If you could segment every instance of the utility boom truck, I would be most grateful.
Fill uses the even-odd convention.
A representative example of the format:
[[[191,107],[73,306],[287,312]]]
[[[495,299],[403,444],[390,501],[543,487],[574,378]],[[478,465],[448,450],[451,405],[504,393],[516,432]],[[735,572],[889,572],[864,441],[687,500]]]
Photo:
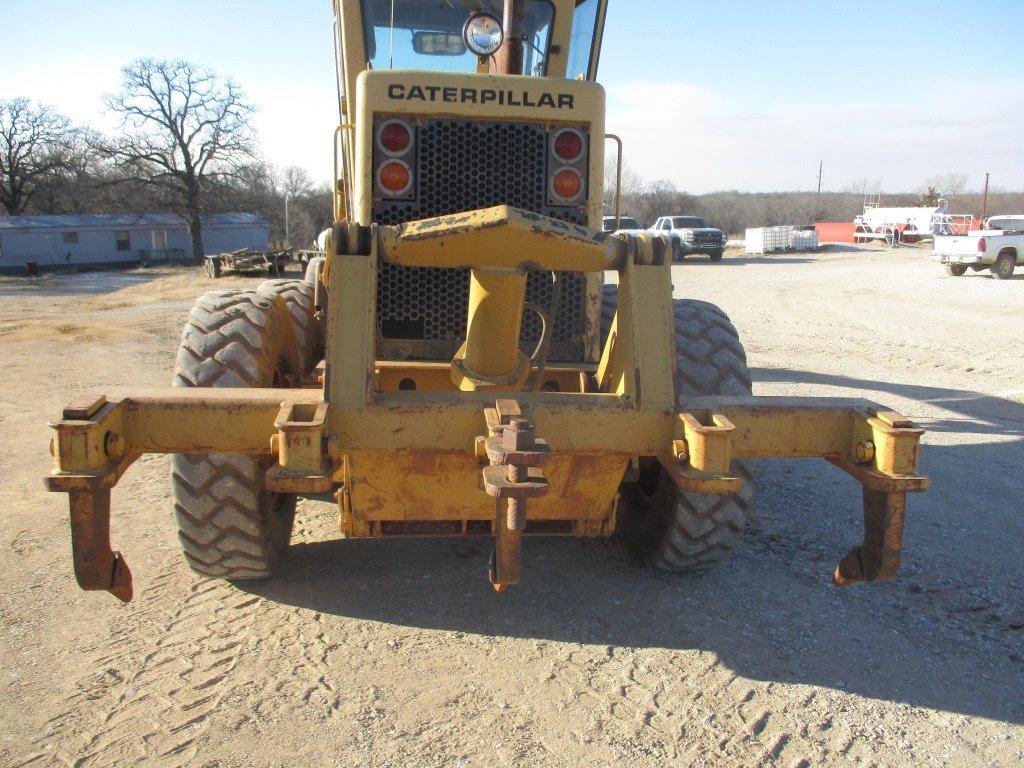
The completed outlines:
[[[824,457],[863,485],[864,541],[841,560],[833,576],[838,585],[889,579],[898,569],[906,492],[923,490],[928,481],[915,471],[921,430],[893,411],[867,401],[754,397],[738,333],[722,310],[704,301],[673,298],[668,241],[655,233],[615,234],[601,232],[606,96],[595,80],[607,0],[506,0],[503,7],[479,1],[335,0],[339,97],[334,225],[324,259],[312,261],[305,280],[267,281],[254,290],[222,290],[202,296],[186,320],[172,388],[107,393],[73,402],[52,425],[56,469],[46,480],[51,490],[69,493],[74,567],[80,586],[131,599],[131,575],[124,556],[110,547],[110,491],[136,458],[146,453],[171,453],[173,507],[187,564],[202,576],[238,580],[268,577],[281,567],[289,544],[297,495],[333,494],[344,537],[492,536],[489,579],[498,591],[519,581],[524,534],[607,536],[617,531],[649,561],[666,569],[701,570],[724,558],[744,527],[751,491],[748,458],[769,456]],[[617,285],[602,284],[608,270],[618,273]]]

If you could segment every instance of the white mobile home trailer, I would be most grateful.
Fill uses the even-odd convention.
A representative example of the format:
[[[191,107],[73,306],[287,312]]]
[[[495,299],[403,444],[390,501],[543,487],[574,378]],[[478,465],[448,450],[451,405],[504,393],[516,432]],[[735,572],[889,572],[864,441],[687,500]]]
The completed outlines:
[[[193,258],[190,234],[184,220],[172,214],[77,215],[0,217],[0,273],[23,274],[28,262],[35,262],[41,270],[69,267],[86,267],[95,268],[189,261]],[[202,236],[206,253],[217,253],[246,248],[266,250],[269,238],[269,224],[260,214],[212,214],[202,219]]]

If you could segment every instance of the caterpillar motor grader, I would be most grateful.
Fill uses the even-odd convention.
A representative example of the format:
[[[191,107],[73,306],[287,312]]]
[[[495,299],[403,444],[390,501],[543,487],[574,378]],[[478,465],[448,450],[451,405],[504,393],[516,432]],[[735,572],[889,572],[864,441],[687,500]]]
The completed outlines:
[[[836,585],[890,579],[899,566],[906,492],[925,490],[928,480],[915,472],[922,430],[894,411],[863,400],[754,397],[740,337],[723,311],[700,300],[674,299],[668,243],[656,235],[603,233],[601,227],[605,154],[605,96],[596,78],[607,0],[344,0],[334,0],[340,119],[335,135],[335,221],[324,260],[313,261],[304,280],[267,281],[252,290],[215,291],[199,298],[185,325],[171,389],[109,393],[72,403],[52,425],[55,466],[47,487],[69,494],[74,568],[80,587],[132,599],[131,575],[126,560],[110,543],[111,489],[136,458],[148,453],[172,453],[172,494],[185,560],[200,575],[235,580],[267,577],[283,565],[299,495],[334,495],[345,537],[493,536],[489,579],[498,591],[519,581],[523,534],[605,536],[618,532],[650,562],[667,569],[700,570],[723,558],[743,529],[752,487],[746,460],[755,457],[823,457],[863,485],[863,539],[834,570]]]

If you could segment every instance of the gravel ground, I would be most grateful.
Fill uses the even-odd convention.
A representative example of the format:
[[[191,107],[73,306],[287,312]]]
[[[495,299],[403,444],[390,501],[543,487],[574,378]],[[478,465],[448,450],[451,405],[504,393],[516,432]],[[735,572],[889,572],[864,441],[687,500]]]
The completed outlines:
[[[187,270],[0,281],[0,431],[4,438],[0,566],[6,588],[0,600],[0,764],[19,766],[253,766],[336,765],[381,768],[424,766],[906,765],[1015,766],[1024,763],[1024,559],[1021,555],[1024,439],[1024,274],[1005,282],[978,275],[948,278],[919,251],[832,247],[818,254],[752,257],[731,253],[718,265],[696,258],[672,269],[676,294],[718,302],[738,325],[755,375],[755,394],[862,396],[898,409],[928,429],[921,459],[933,489],[909,498],[903,569],[898,582],[839,591],[830,586],[830,571],[859,535],[858,486],[823,461],[758,461],[757,515],[744,534],[744,549],[719,571],[695,580],[641,568],[614,540],[529,540],[525,552],[525,584],[497,597],[483,578],[488,544],[474,541],[339,541],[331,508],[309,500],[300,504],[292,562],[280,578],[243,589],[194,579],[181,563],[170,508],[166,458],[145,457],[115,490],[115,541],[133,564],[137,597],[131,605],[76,590],[70,569],[65,498],[41,490],[49,466],[47,422],[71,396],[106,386],[166,385],[181,323],[193,297],[215,284]]]

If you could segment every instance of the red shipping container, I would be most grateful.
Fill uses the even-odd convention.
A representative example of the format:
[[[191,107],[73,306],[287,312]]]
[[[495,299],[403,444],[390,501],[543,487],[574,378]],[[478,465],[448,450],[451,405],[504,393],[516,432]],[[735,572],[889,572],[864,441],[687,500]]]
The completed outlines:
[[[822,242],[855,243],[854,235],[857,225],[851,222],[822,222],[814,224],[819,236],[819,240]]]

